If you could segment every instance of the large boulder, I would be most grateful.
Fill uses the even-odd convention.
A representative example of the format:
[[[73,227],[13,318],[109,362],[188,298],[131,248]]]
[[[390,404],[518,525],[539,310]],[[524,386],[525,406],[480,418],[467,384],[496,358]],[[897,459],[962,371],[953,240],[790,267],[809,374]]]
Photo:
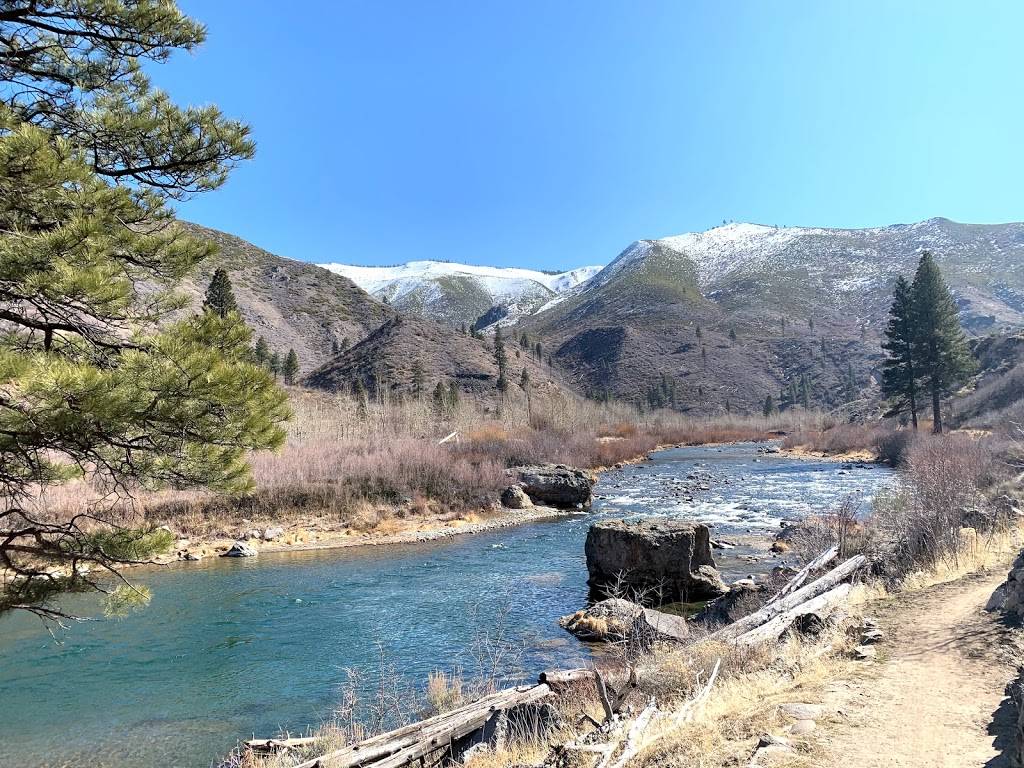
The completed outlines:
[[[515,477],[516,483],[535,504],[565,509],[588,509],[592,502],[592,490],[597,478],[590,472],[562,465],[546,464],[545,465],[525,466],[512,469],[510,473]]]
[[[253,557],[258,554],[256,549],[246,541],[239,540],[234,542],[228,550],[222,554],[222,557],[239,557],[237,558]]]
[[[672,520],[647,519],[636,521],[614,520],[597,523],[591,526],[586,540],[585,551],[592,594],[608,593],[609,589],[623,588],[634,595],[644,595],[645,601],[665,603],[707,600],[725,594],[728,590],[717,571],[712,554],[708,527],[704,524]]]
[[[525,509],[533,506],[531,499],[520,486],[510,486],[503,491],[500,498],[502,505],[507,508],[514,509]]]
[[[999,608],[1018,619],[1024,619],[1024,551],[1022,551],[1015,560],[1004,584],[1000,586],[991,599],[988,608]]]

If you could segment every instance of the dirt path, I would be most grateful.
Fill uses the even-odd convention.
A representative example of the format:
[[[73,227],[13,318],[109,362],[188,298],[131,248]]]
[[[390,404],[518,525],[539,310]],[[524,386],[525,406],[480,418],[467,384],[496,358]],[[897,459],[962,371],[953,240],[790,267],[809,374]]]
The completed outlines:
[[[1004,755],[1015,717],[1014,707],[1004,695],[1004,686],[1015,674],[1017,659],[1016,633],[983,609],[990,596],[1005,577],[1005,570],[972,576],[886,601],[875,610],[875,617],[886,634],[876,662],[863,664],[847,679],[830,686],[826,707],[839,715],[822,724],[816,740],[824,752],[821,768],[1002,768],[1007,765]]]

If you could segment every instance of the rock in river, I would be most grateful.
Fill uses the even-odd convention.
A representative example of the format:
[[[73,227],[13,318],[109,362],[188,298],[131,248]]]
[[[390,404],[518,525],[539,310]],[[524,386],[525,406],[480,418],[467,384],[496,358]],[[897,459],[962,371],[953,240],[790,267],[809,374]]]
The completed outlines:
[[[222,557],[252,557],[257,555],[257,550],[251,545],[244,541],[235,541],[227,551],[223,553]]]
[[[589,528],[585,549],[591,590],[595,595],[617,585],[635,593],[646,592],[648,598],[659,596],[661,604],[679,601],[688,602],[714,598],[728,591],[716,569],[710,546],[709,528],[703,524],[674,520],[647,519],[638,521],[612,520],[594,524]]]
[[[534,466],[524,466],[515,468],[509,471],[517,478],[517,484],[534,503],[564,509],[589,509],[592,499],[592,490],[596,480],[592,473],[563,465],[546,464]]]
[[[627,639],[632,639],[647,642],[658,640],[682,640],[688,636],[689,630],[683,617],[660,612],[620,598],[608,598],[560,619],[558,624],[575,636],[586,641],[618,642]]]

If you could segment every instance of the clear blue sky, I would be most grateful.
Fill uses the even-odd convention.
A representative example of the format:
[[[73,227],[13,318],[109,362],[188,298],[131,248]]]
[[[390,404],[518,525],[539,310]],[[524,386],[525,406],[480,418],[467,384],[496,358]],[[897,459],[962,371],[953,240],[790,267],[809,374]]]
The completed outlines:
[[[539,268],[564,268],[609,260],[632,240],[705,229],[727,219],[784,225],[871,226],[942,216],[971,222],[1020,221],[1024,173],[1023,2],[825,2],[622,2],[618,0],[307,2],[298,6],[265,0],[180,0],[183,9],[209,26],[207,46],[154,70],[155,79],[180,102],[214,103],[252,125],[259,152],[221,189],[180,206],[181,216],[234,233],[285,256],[366,264],[435,258]]]

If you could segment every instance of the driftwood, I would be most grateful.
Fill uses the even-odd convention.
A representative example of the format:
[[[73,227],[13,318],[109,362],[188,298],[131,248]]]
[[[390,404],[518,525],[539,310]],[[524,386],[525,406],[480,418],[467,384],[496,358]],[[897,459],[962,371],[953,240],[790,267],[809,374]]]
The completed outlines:
[[[740,644],[749,645],[775,640],[781,637],[793,622],[800,617],[826,611],[846,600],[852,587],[849,583],[843,583],[823,594],[806,601],[792,609],[776,616],[765,623],[737,637],[736,642]]]
[[[283,738],[260,739],[250,739],[243,742],[244,747],[253,751],[260,752],[274,752],[297,748],[310,745],[316,741],[318,737],[281,737]]]
[[[538,702],[552,693],[549,685],[540,684],[532,686],[512,688],[497,692],[458,709],[359,742],[299,764],[294,768],[351,768],[356,765],[377,768],[399,768],[441,749],[448,748],[456,741],[482,728],[504,711],[519,706]]]
[[[724,641],[733,641],[752,630],[765,624],[777,616],[790,612],[802,604],[831,590],[849,577],[867,562],[863,555],[857,555],[847,560],[818,579],[798,589],[775,602],[766,605],[757,611],[706,636],[705,640]]]
[[[817,556],[803,568],[795,574],[789,582],[775,595],[767,601],[766,605],[770,605],[778,601],[797,590],[806,580],[811,573],[822,568],[838,556],[839,550],[837,546],[834,546]]]
[[[578,669],[557,671],[542,671],[538,677],[538,684],[546,684],[553,688],[568,685],[576,682],[593,679],[594,671],[587,668],[580,668]]]

